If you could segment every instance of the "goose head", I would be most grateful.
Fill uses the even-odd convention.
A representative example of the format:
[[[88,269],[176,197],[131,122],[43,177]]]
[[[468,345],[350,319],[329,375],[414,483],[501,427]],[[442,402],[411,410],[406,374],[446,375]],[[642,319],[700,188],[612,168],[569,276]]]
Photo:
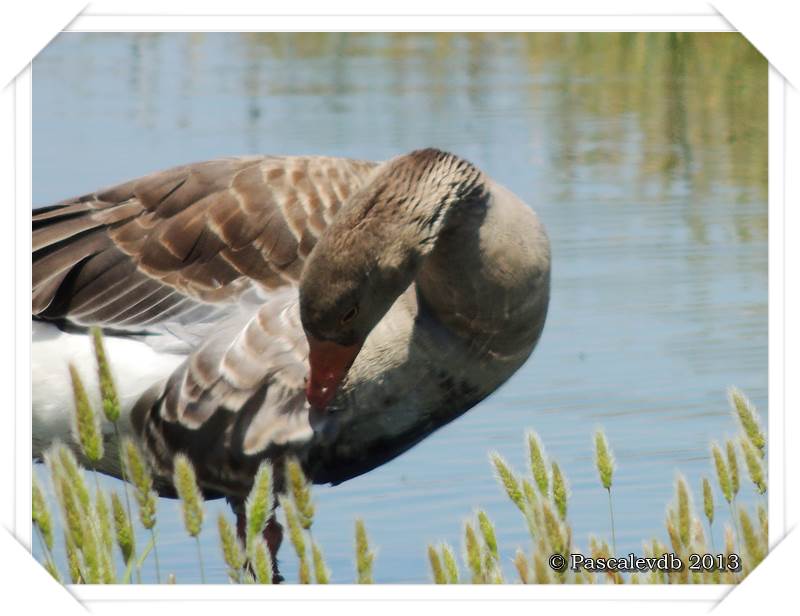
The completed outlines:
[[[321,410],[329,405],[371,331],[389,310],[394,302],[413,281],[425,256],[432,250],[450,205],[473,194],[481,172],[461,158],[435,149],[426,149],[413,152],[388,161],[379,167],[367,184],[349,198],[317,243],[308,258],[300,279],[300,315],[309,345],[310,372],[306,393],[311,406]]]
[[[379,229],[378,219],[372,217],[363,224],[351,226],[349,220],[335,220],[314,248],[304,268],[300,282],[300,315],[308,342],[310,371],[306,392],[311,407],[322,410],[328,406],[351,367],[369,334],[388,311],[395,300],[412,282],[416,269],[416,259],[399,238],[385,244],[387,228]]]

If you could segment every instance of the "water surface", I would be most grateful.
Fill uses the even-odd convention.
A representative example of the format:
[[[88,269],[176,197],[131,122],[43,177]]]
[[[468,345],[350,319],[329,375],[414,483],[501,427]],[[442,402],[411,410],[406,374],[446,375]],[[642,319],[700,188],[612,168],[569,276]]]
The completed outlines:
[[[737,34],[120,34],[71,34],[61,34],[33,63],[33,194],[36,207],[173,165],[230,154],[320,154],[380,160],[430,144],[467,157],[530,204],[548,227],[553,249],[552,302],[543,338],[530,361],[494,395],[393,462],[341,486],[316,488],[318,517],[313,534],[322,546],[336,582],[353,581],[353,519],[362,516],[378,552],[374,575],[382,582],[428,582],[426,544],[443,540],[461,550],[463,521],[480,506],[496,522],[502,555],[508,569],[516,547],[530,548],[524,524],[493,479],[486,453],[499,450],[519,471],[526,467],[523,434],[534,428],[569,479],[570,515],[576,543],[586,549],[590,533],[609,538],[606,492],[600,487],[592,461],[592,433],[604,427],[619,464],[614,481],[618,552],[641,552],[642,539],[666,538],[662,523],[677,471],[684,472],[697,495],[702,474],[710,474],[709,441],[737,434],[724,396],[728,385],[739,385],[759,408],[767,424],[767,63]],[[194,545],[181,530],[175,502],[159,501],[161,567],[183,582],[198,581]],[[210,503],[203,545],[210,579],[225,581],[214,522],[224,503]],[[287,579],[296,580],[296,562],[287,543],[280,554]],[[755,496],[744,480],[740,500],[753,503]]]

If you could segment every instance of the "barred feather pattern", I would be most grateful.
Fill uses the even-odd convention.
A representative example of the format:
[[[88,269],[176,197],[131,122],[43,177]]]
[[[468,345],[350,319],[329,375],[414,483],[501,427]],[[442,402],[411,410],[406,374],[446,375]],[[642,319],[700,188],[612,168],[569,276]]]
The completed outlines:
[[[249,296],[255,300],[266,296],[270,290],[297,282],[307,256],[344,201],[364,183],[376,163],[321,157],[251,157],[216,160],[177,167],[33,212],[33,282],[32,314],[47,319],[68,319],[71,323],[140,331],[167,322],[190,323],[214,318],[222,308]]]
[[[431,148],[381,163],[321,157],[251,157],[223,159],[177,167],[33,212],[33,317],[73,329],[95,326],[185,355],[186,360],[142,395],[131,412],[131,421],[154,473],[154,486],[164,495],[174,494],[171,482],[175,453],[186,454],[207,497],[245,498],[261,461],[268,458],[278,465],[285,454],[296,456],[312,480],[337,483],[371,469],[405,450],[482,399],[516,370],[531,352],[543,327],[549,293],[549,250],[546,235],[529,211],[504,189],[492,184],[495,199],[515,213],[496,244],[504,247],[515,233],[534,243],[512,257],[501,255],[492,272],[501,301],[482,302],[489,293],[477,293],[484,251],[470,248],[470,269],[458,277],[466,286],[462,293],[442,281],[442,269],[453,267],[447,254],[430,250],[448,220],[480,228],[489,198],[489,179],[467,161]],[[306,259],[326,230],[360,226],[353,216],[369,216],[379,222],[401,218],[408,238],[434,264],[425,271],[426,299],[441,303],[442,310],[421,315],[414,284],[395,302],[400,318],[376,328],[353,369],[370,364],[361,379],[369,382],[336,414],[317,412],[309,407],[303,387],[308,373],[308,347],[299,312],[299,281]],[[482,359],[454,378],[437,364],[478,355]],[[447,246],[461,248],[461,235],[450,233]],[[457,214],[450,212],[453,203],[471,203]],[[406,353],[413,332],[415,347]],[[421,383],[422,374],[435,376]]]

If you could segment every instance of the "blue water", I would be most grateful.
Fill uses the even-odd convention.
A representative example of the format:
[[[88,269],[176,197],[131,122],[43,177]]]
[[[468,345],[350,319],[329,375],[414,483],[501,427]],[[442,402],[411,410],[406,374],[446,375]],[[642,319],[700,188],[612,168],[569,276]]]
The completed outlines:
[[[525,525],[494,480],[487,453],[496,449],[519,470],[526,469],[524,431],[534,428],[570,483],[569,515],[577,545],[586,549],[590,534],[610,538],[606,501],[592,462],[592,434],[604,427],[617,461],[614,488],[618,552],[642,552],[641,541],[657,536],[666,541],[663,523],[677,471],[684,473],[697,495],[702,474],[712,475],[708,443],[738,434],[726,401],[726,388],[737,384],[767,416],[767,281],[766,64],[736,35],[690,35],[678,41],[661,34],[409,35],[62,34],[35,60],[33,71],[33,196],[37,207],[171,165],[222,156],[253,153],[329,155],[381,159],[431,144],[467,157],[526,200],[545,222],[553,245],[552,303],[541,343],[528,363],[493,396],[401,457],[372,472],[335,488],[317,487],[314,535],[323,548],[335,582],[353,581],[353,520],[361,516],[378,551],[374,575],[381,582],[428,582],[426,544],[445,540],[461,552],[463,522],[480,507],[496,522],[502,556],[508,572],[516,547],[531,548]],[[182,530],[174,501],[159,501],[159,546],[162,570],[175,573],[178,582],[198,582],[195,546]],[[209,504],[202,544],[209,579],[226,581],[216,537],[216,515],[227,510],[220,502]],[[295,559],[287,542],[280,554],[286,579],[297,580]],[[745,479],[739,501],[755,503],[755,495]],[[716,545],[722,545],[721,524],[716,524]],[[152,564],[144,567],[145,580],[152,580]]]

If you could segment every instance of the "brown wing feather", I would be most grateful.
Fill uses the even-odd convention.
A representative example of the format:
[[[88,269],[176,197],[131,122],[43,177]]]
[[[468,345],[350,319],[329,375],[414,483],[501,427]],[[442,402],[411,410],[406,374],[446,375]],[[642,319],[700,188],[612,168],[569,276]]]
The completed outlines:
[[[216,160],[173,168],[34,212],[33,219],[33,286],[32,313],[42,318],[65,319],[82,325],[131,326],[151,325],[180,317],[206,304],[233,304],[251,290],[263,297],[272,289],[297,282],[306,256],[341,204],[365,179],[376,163],[319,157],[253,157]]]
[[[156,385],[141,399],[132,413],[131,419],[149,454],[151,463],[158,476],[169,477],[172,471],[172,462],[177,451],[184,452],[192,459],[202,488],[231,496],[242,497],[247,495],[260,460],[287,446],[301,446],[313,437],[311,413],[304,394],[308,348],[299,317],[296,289],[282,288],[251,314],[227,320],[210,335],[165,382]]]

